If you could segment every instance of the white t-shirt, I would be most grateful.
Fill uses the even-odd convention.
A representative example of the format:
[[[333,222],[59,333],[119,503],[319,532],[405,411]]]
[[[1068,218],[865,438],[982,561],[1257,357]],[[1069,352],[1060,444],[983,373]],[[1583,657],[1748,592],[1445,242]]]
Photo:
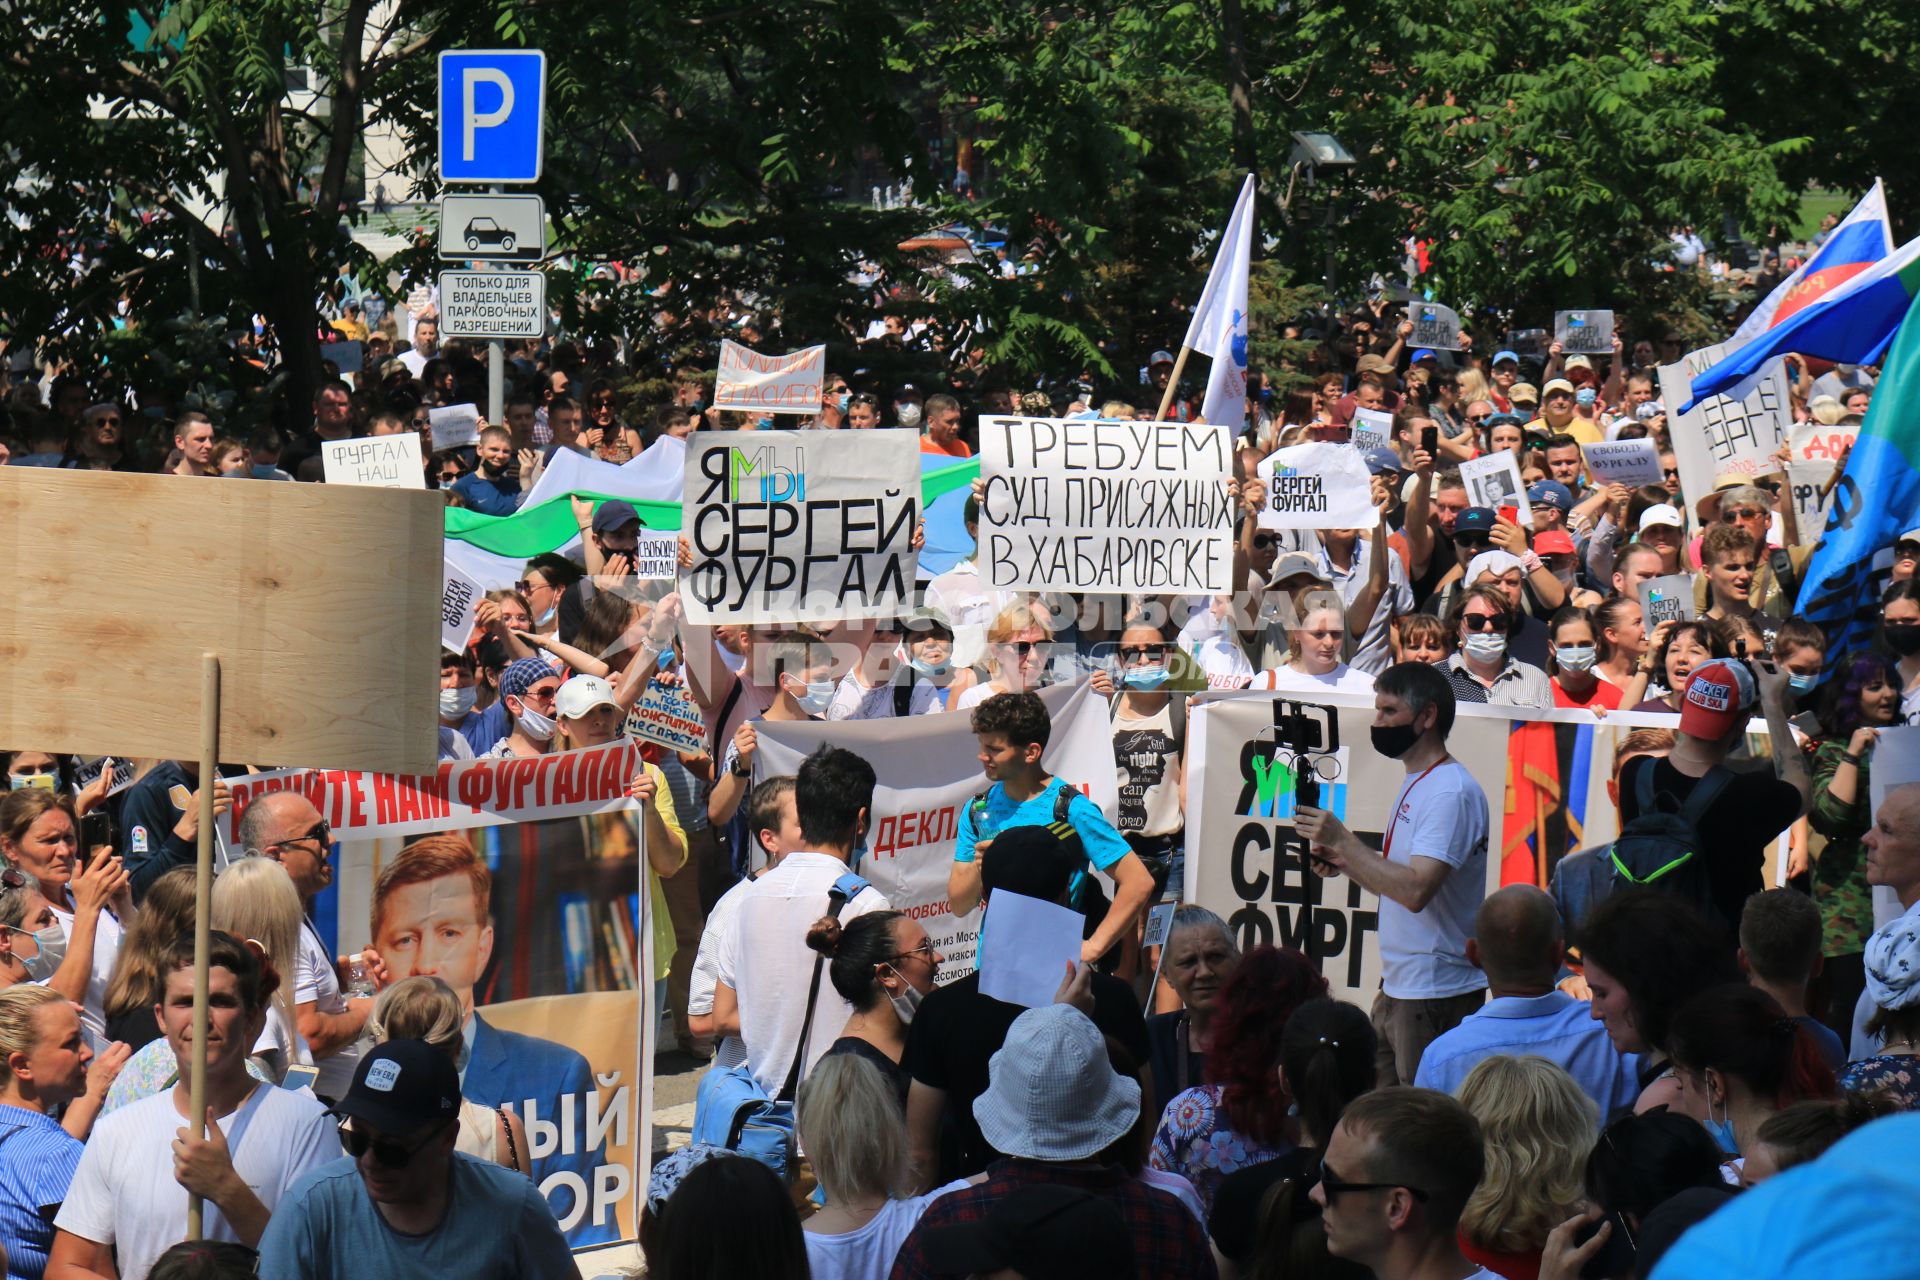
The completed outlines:
[[[1393,862],[1408,866],[1416,855],[1445,862],[1451,869],[1423,911],[1413,912],[1383,896],[1379,905],[1379,933],[1385,993],[1397,999],[1437,999],[1485,989],[1486,977],[1465,957],[1465,944],[1485,895],[1489,834],[1489,810],[1485,793],[1464,765],[1450,758],[1430,770],[1407,778],[1396,797],[1384,853]]]
[[[783,1087],[798,1048],[808,1002],[808,983],[816,954],[804,941],[809,927],[827,913],[829,889],[849,868],[829,854],[804,851],[787,855],[778,866],[746,886],[733,923],[731,951],[743,1039],[754,1076],[771,1096]],[[802,1077],[837,1038],[854,1009],[833,988],[823,964]],[[869,886],[843,906],[841,921],[889,906],[883,895]]]
[[[968,1187],[967,1180],[957,1180],[918,1197],[890,1200],[861,1228],[835,1236],[803,1231],[812,1280],[864,1280],[888,1274],[905,1240],[929,1204],[941,1196]]]
[[[895,685],[891,683],[869,687],[860,683],[855,674],[850,672],[841,679],[829,704],[825,718],[831,721],[895,717]],[[916,676],[909,696],[908,715],[919,715],[940,712],[945,709],[943,691],[927,680]]]
[[[321,942],[311,923],[303,919],[300,934],[300,951],[296,967],[294,1001],[296,1006],[312,1003],[320,1014],[335,1015],[347,1012],[348,1004],[339,984],[334,959]],[[364,1049],[364,1039],[357,1039],[330,1054],[312,1058],[319,1074],[314,1086],[315,1093],[338,1100],[345,1095]]]
[[[172,1144],[185,1122],[170,1089],[99,1118],[54,1223],[57,1228],[93,1242],[116,1245],[120,1280],[142,1280],[160,1254],[184,1238],[188,1192],[175,1178]],[[294,1182],[310,1170],[342,1156],[334,1121],[311,1093],[260,1085],[240,1108],[217,1123],[232,1145],[235,1127],[246,1117],[239,1143],[232,1153],[236,1172],[270,1211]],[[208,1201],[204,1221],[206,1239],[238,1242],[238,1237],[219,1209]]]
[[[1390,552],[1387,556],[1388,583],[1360,640],[1352,646],[1351,665],[1360,671],[1377,674],[1393,663],[1387,637],[1387,628],[1393,617],[1413,613],[1414,607],[1413,594],[1400,558]],[[1371,545],[1367,538],[1356,539],[1352,569],[1342,575],[1334,566],[1323,545],[1319,550],[1320,568],[1348,606],[1352,605],[1369,581]]]
[[[1264,671],[1252,679],[1251,689],[1265,691],[1287,691],[1313,693],[1329,690],[1373,695],[1375,687],[1375,676],[1340,663],[1328,674],[1313,675],[1284,664]]]
[[[104,1012],[104,995],[112,975],[123,935],[122,925],[109,908],[99,912],[94,938],[91,971],[83,999],[82,1026],[90,1047],[97,1053],[107,1046]],[[70,944],[75,918],[73,913],[49,904]]]
[[[968,711],[1004,690],[994,687],[993,681],[982,681],[970,687],[962,693],[952,709],[959,711]]]
[[[733,922],[751,880],[742,880],[723,893],[709,913],[703,929],[696,957],[690,973],[687,1013],[694,1016],[707,1016],[713,1013],[715,987],[721,981],[737,990],[737,976],[734,971],[733,950],[735,939]],[[746,1061],[746,1048],[738,1036],[726,1035],[716,1045],[714,1067],[726,1071]]]

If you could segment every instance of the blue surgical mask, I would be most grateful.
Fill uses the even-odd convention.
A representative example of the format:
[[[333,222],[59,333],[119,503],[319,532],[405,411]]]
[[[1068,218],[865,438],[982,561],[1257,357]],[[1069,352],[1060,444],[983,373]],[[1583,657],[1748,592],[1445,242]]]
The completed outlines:
[[[836,688],[836,681],[830,680],[807,682],[805,695],[794,695],[800,707],[810,715],[823,717],[829,706]]]
[[[838,411],[844,414],[848,409],[850,402],[850,393],[842,393],[837,398],[837,407]]]
[[[1723,1109],[1721,1118],[1716,1120],[1713,1115],[1714,1110],[1713,1103],[1709,1099],[1709,1115],[1705,1126],[1723,1151],[1730,1155],[1739,1155],[1739,1150],[1735,1133],[1729,1110]]]
[[[1482,662],[1489,663],[1501,662],[1505,658],[1508,645],[1508,636],[1497,632],[1483,631],[1470,633],[1464,641],[1463,648],[1468,655]]]
[[[1587,645],[1568,646],[1556,647],[1554,651],[1556,661],[1560,669],[1580,673],[1590,671],[1598,658],[1595,646]]]
[[[1125,671],[1122,678],[1123,685],[1129,689],[1142,690],[1156,689],[1167,682],[1170,677],[1170,670],[1163,665],[1130,668]]]
[[[547,626],[554,618],[557,612],[557,600],[556,603],[548,608],[536,621],[536,626],[541,627]]]
[[[1802,695],[1809,693],[1817,688],[1820,680],[1820,673],[1803,674],[1799,673],[1791,673],[1789,677],[1789,685],[1792,692]]]
[[[29,957],[14,951],[14,957],[27,972],[29,982],[48,982],[61,965],[66,952],[67,938],[61,927],[56,924],[35,932],[8,926],[12,932],[34,938],[37,944],[37,954]]]
[[[255,464],[252,468],[252,476],[257,479],[270,480],[277,478],[277,468],[271,465],[261,464]]]
[[[663,670],[669,668],[674,664],[676,657],[674,650],[670,647],[661,650],[657,660],[659,668]]]
[[[908,664],[912,670],[920,675],[930,679],[939,677],[949,672],[951,668],[951,662],[943,661],[937,664],[931,663],[917,657],[909,657]]]

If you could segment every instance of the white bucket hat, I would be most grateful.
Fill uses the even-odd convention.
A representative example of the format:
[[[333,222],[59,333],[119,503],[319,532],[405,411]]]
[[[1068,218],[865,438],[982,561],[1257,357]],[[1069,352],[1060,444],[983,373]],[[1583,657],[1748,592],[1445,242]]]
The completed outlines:
[[[972,1106],[984,1139],[1003,1155],[1046,1161],[1072,1161],[1096,1155],[1128,1132],[1138,1118],[1141,1102],[1140,1084],[1113,1071],[1101,1033],[1087,1016],[1069,1005],[1055,1004],[1025,1011],[1012,1023],[1003,1045],[990,1060],[990,1084]]]

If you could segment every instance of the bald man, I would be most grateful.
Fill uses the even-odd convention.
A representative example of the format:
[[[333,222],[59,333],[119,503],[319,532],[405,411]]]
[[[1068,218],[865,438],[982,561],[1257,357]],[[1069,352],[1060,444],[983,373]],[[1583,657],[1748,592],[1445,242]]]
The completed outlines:
[[[1874,935],[1909,924],[1920,911],[1920,781],[1891,786],[1874,817],[1873,825],[1862,839],[1865,850],[1865,878],[1875,889],[1876,920],[1884,920]],[[1848,1058],[1856,1060],[1879,1052],[1879,1037],[1867,1034],[1865,1026],[1875,1010],[1871,983],[1856,1005]],[[1897,896],[1900,913],[1897,918],[1888,921],[1882,888]]]
[[[360,1040],[373,1004],[371,997],[348,998],[342,991],[339,968],[333,953],[318,933],[312,918],[314,900],[333,880],[331,831],[316,808],[302,794],[278,791],[252,801],[240,817],[238,839],[246,855],[270,858],[284,867],[300,897],[303,914],[294,996],[296,1024],[320,1074],[313,1091],[325,1099],[338,1100],[350,1085],[362,1050]]]
[[[1603,1025],[1591,1017],[1589,1005],[1555,989],[1565,950],[1558,910],[1551,895],[1531,885],[1511,885],[1487,896],[1476,915],[1474,934],[1466,941],[1466,957],[1487,975],[1490,1000],[1432,1043],[1423,1056],[1414,1084],[1452,1094],[1476,1064],[1494,1055],[1541,1056],[1563,1067],[1596,1103],[1602,1125],[1618,1109],[1631,1107],[1639,1092],[1640,1057],[1615,1051]]]

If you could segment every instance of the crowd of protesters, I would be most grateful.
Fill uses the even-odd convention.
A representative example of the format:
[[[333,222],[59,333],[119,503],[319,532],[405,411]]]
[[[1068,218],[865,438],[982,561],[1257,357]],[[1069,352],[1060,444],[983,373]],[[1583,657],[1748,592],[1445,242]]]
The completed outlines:
[[[1878,735],[1920,719],[1920,514],[1889,548],[1873,646],[1841,654],[1795,608],[1810,557],[1781,471],[1684,492],[1655,372],[1686,345],[1673,330],[1621,336],[1610,355],[1409,349],[1410,321],[1383,302],[1293,327],[1300,360],[1253,375],[1239,438],[1233,591],[1178,601],[996,592],[968,558],[923,582],[908,616],[823,630],[693,625],[668,585],[630,582],[642,520],[627,501],[577,502],[579,549],[539,555],[487,596],[472,646],[440,663],[442,756],[523,758],[610,742],[651,678],[684,681],[706,719],[705,751],[655,751],[633,779],[656,911],[672,922],[666,994],[679,1047],[746,1071],[772,1101],[792,1104],[805,1187],[741,1152],[699,1143],[656,1159],[640,1228],[652,1276],[1376,1276],[1391,1280],[1801,1274],[1819,1257],[1871,1272],[1920,1217],[1905,1154],[1920,1073],[1920,785],[1871,788]],[[9,1277],[565,1275],[575,1264],[527,1169],[521,1118],[465,1098],[461,999],[436,977],[391,978],[377,951],[337,957],[308,914],[334,857],[325,823],[263,805],[215,887],[205,1136],[187,1125],[193,858],[200,788],[227,789],[186,761],[142,761],[135,782],[24,742],[7,753],[0,840],[0,1235]],[[476,349],[441,337],[431,305],[358,335],[362,368],[318,388],[308,428],[234,431],[191,410],[154,422],[107,377],[30,370],[13,380],[0,450],[11,464],[317,483],[326,441],[418,431],[427,484],[481,515],[511,515],[562,449],[619,465],[694,431],[777,423],[707,406],[711,379],[694,366],[666,370],[660,403],[641,402],[615,354],[560,342],[513,346],[503,415],[468,445],[433,449],[432,409],[486,400]],[[1205,904],[1180,906],[1155,967],[1140,960],[1146,908],[1183,897],[1189,694],[1200,688],[1370,697],[1373,751],[1406,771],[1381,849],[1312,806],[1296,816],[1317,871],[1379,895],[1382,984],[1365,1010],[1339,1000],[1305,955],[1241,942]],[[943,958],[920,924],[863,882],[847,887],[872,829],[873,763],[828,745],[790,777],[756,778],[760,723],[965,714],[978,743],[983,787],[955,842],[947,893],[956,915],[1016,894],[1083,913],[1085,945],[1051,1004],[1027,1009],[983,994],[977,974],[936,984]],[[1654,714],[1620,746],[1614,778],[1623,832],[1682,822],[1686,871],[1643,874],[1611,848],[1568,854],[1548,883],[1487,891],[1491,798],[1446,745],[1459,704]],[[900,313],[884,313],[831,367],[817,412],[777,426],[915,432],[925,454],[972,457],[983,416],[1197,418],[1169,351],[1144,352],[1135,377],[1013,383]],[[1392,441],[1369,452],[1375,527],[1263,530],[1259,460],[1290,443],[1349,440],[1356,408],[1391,414]],[[1127,779],[1114,820],[1042,765],[1052,723],[1038,690],[1084,678],[1110,702],[1115,766]],[[1843,425],[1873,401],[1872,370],[1794,368],[1794,417]],[[1591,482],[1580,445],[1640,438],[1656,443],[1666,481],[1634,489]],[[1534,517],[1471,503],[1460,463],[1510,450]],[[1640,583],[1691,574],[1693,617],[1644,626]],[[880,377],[866,358],[922,350],[942,357],[937,379]],[[206,1202],[208,1244],[183,1244],[189,1192]],[[1766,849],[1788,832],[1784,877],[1764,874]],[[765,321],[742,309],[738,336],[760,342]],[[1768,729],[1767,755],[1746,749],[1754,718]]]

